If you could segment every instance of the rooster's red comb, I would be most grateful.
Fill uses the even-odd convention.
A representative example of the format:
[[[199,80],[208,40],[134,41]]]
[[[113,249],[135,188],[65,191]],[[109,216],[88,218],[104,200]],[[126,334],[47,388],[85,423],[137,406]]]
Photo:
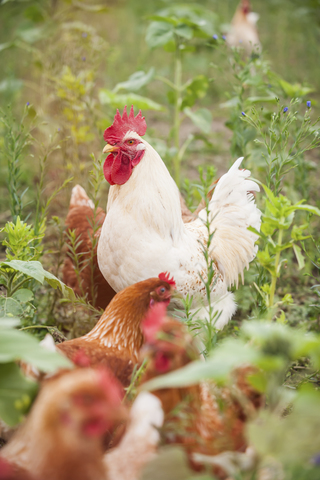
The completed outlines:
[[[129,115],[128,117],[127,110],[127,106],[124,107],[122,118],[118,109],[116,115],[115,115],[113,124],[105,130],[104,135],[104,140],[109,143],[114,143],[120,141],[126,133],[130,130],[136,132],[139,136],[143,136],[146,132],[147,126],[145,121],[145,117],[142,117],[140,109],[139,113],[134,117],[134,109],[132,104]]]
[[[174,280],[174,277],[170,278],[170,274],[167,272],[163,272],[159,274],[158,278],[161,280],[166,282],[171,285],[175,288],[176,288],[176,284]]]

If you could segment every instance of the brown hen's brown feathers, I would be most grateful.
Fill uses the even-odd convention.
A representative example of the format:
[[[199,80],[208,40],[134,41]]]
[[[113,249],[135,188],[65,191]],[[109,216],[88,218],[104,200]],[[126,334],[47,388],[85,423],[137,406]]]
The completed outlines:
[[[80,286],[73,260],[68,252],[65,258],[62,273],[64,282],[73,289],[76,294],[80,296],[87,295],[88,301],[93,303],[96,307],[104,309],[108,305],[115,294],[115,292],[104,278],[99,268],[97,260],[97,241],[94,247],[92,262],[90,260],[92,250],[93,224],[100,226],[95,235],[96,237],[100,237],[100,231],[106,215],[101,208],[98,207],[95,212],[93,204],[82,187],[78,185],[73,187],[69,210],[65,223],[67,233],[75,229],[76,240],[79,244],[76,250],[76,254],[81,255],[81,261],[85,265],[80,274]]]
[[[34,480],[106,480],[106,473],[103,461],[103,437],[107,430],[127,416],[126,411],[121,402],[123,394],[121,387],[113,376],[105,370],[77,369],[55,376],[44,383],[27,419],[6,446],[1,451],[1,456],[18,469],[25,469]]]
[[[154,303],[168,301],[173,290],[172,286],[167,282],[158,278],[151,278],[128,287],[116,295],[110,303],[94,328],[85,336],[64,342],[56,347],[72,360],[78,351],[82,351],[90,360],[92,366],[99,364],[107,365],[125,387],[130,384],[131,376],[134,366],[138,361],[140,348],[143,342],[143,334],[139,325],[149,309],[151,298]],[[155,291],[162,285],[165,289],[163,297]]]

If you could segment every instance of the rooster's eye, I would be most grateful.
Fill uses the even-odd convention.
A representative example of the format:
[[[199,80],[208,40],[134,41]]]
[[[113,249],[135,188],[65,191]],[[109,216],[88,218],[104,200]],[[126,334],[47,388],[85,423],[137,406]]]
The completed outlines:
[[[165,293],[165,288],[163,287],[161,288],[160,289],[160,293],[163,293],[161,294]]]
[[[128,144],[130,145],[134,144],[134,140],[128,140],[127,143]]]

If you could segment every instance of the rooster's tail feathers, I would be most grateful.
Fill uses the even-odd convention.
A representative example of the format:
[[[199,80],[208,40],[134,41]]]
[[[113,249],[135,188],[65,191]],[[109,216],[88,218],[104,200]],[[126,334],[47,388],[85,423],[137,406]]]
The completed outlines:
[[[249,264],[255,257],[257,250],[255,243],[258,237],[256,234],[248,230],[248,227],[252,227],[259,231],[261,222],[261,213],[255,203],[253,192],[258,192],[260,189],[256,182],[247,179],[252,172],[244,169],[239,169],[243,159],[241,156],[233,165],[226,174],[221,177],[214,191],[210,204],[210,218],[212,229],[214,232],[213,243],[214,245],[212,254],[228,286],[235,284],[238,286],[238,278],[240,273],[243,282],[243,271],[245,267],[249,269]],[[203,209],[198,216],[203,219],[207,213]]]
[[[94,209],[94,205],[93,201],[89,198],[84,188],[79,185],[76,185],[72,190],[70,202],[70,208],[76,207],[79,206],[87,206],[93,209]]]

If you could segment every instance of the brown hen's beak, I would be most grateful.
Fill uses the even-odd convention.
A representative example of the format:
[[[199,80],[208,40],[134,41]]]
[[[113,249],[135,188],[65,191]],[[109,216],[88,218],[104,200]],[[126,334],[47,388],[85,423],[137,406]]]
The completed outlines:
[[[108,144],[104,147],[103,152],[104,153],[106,153],[115,152],[119,150],[119,147],[117,146],[115,146]]]

